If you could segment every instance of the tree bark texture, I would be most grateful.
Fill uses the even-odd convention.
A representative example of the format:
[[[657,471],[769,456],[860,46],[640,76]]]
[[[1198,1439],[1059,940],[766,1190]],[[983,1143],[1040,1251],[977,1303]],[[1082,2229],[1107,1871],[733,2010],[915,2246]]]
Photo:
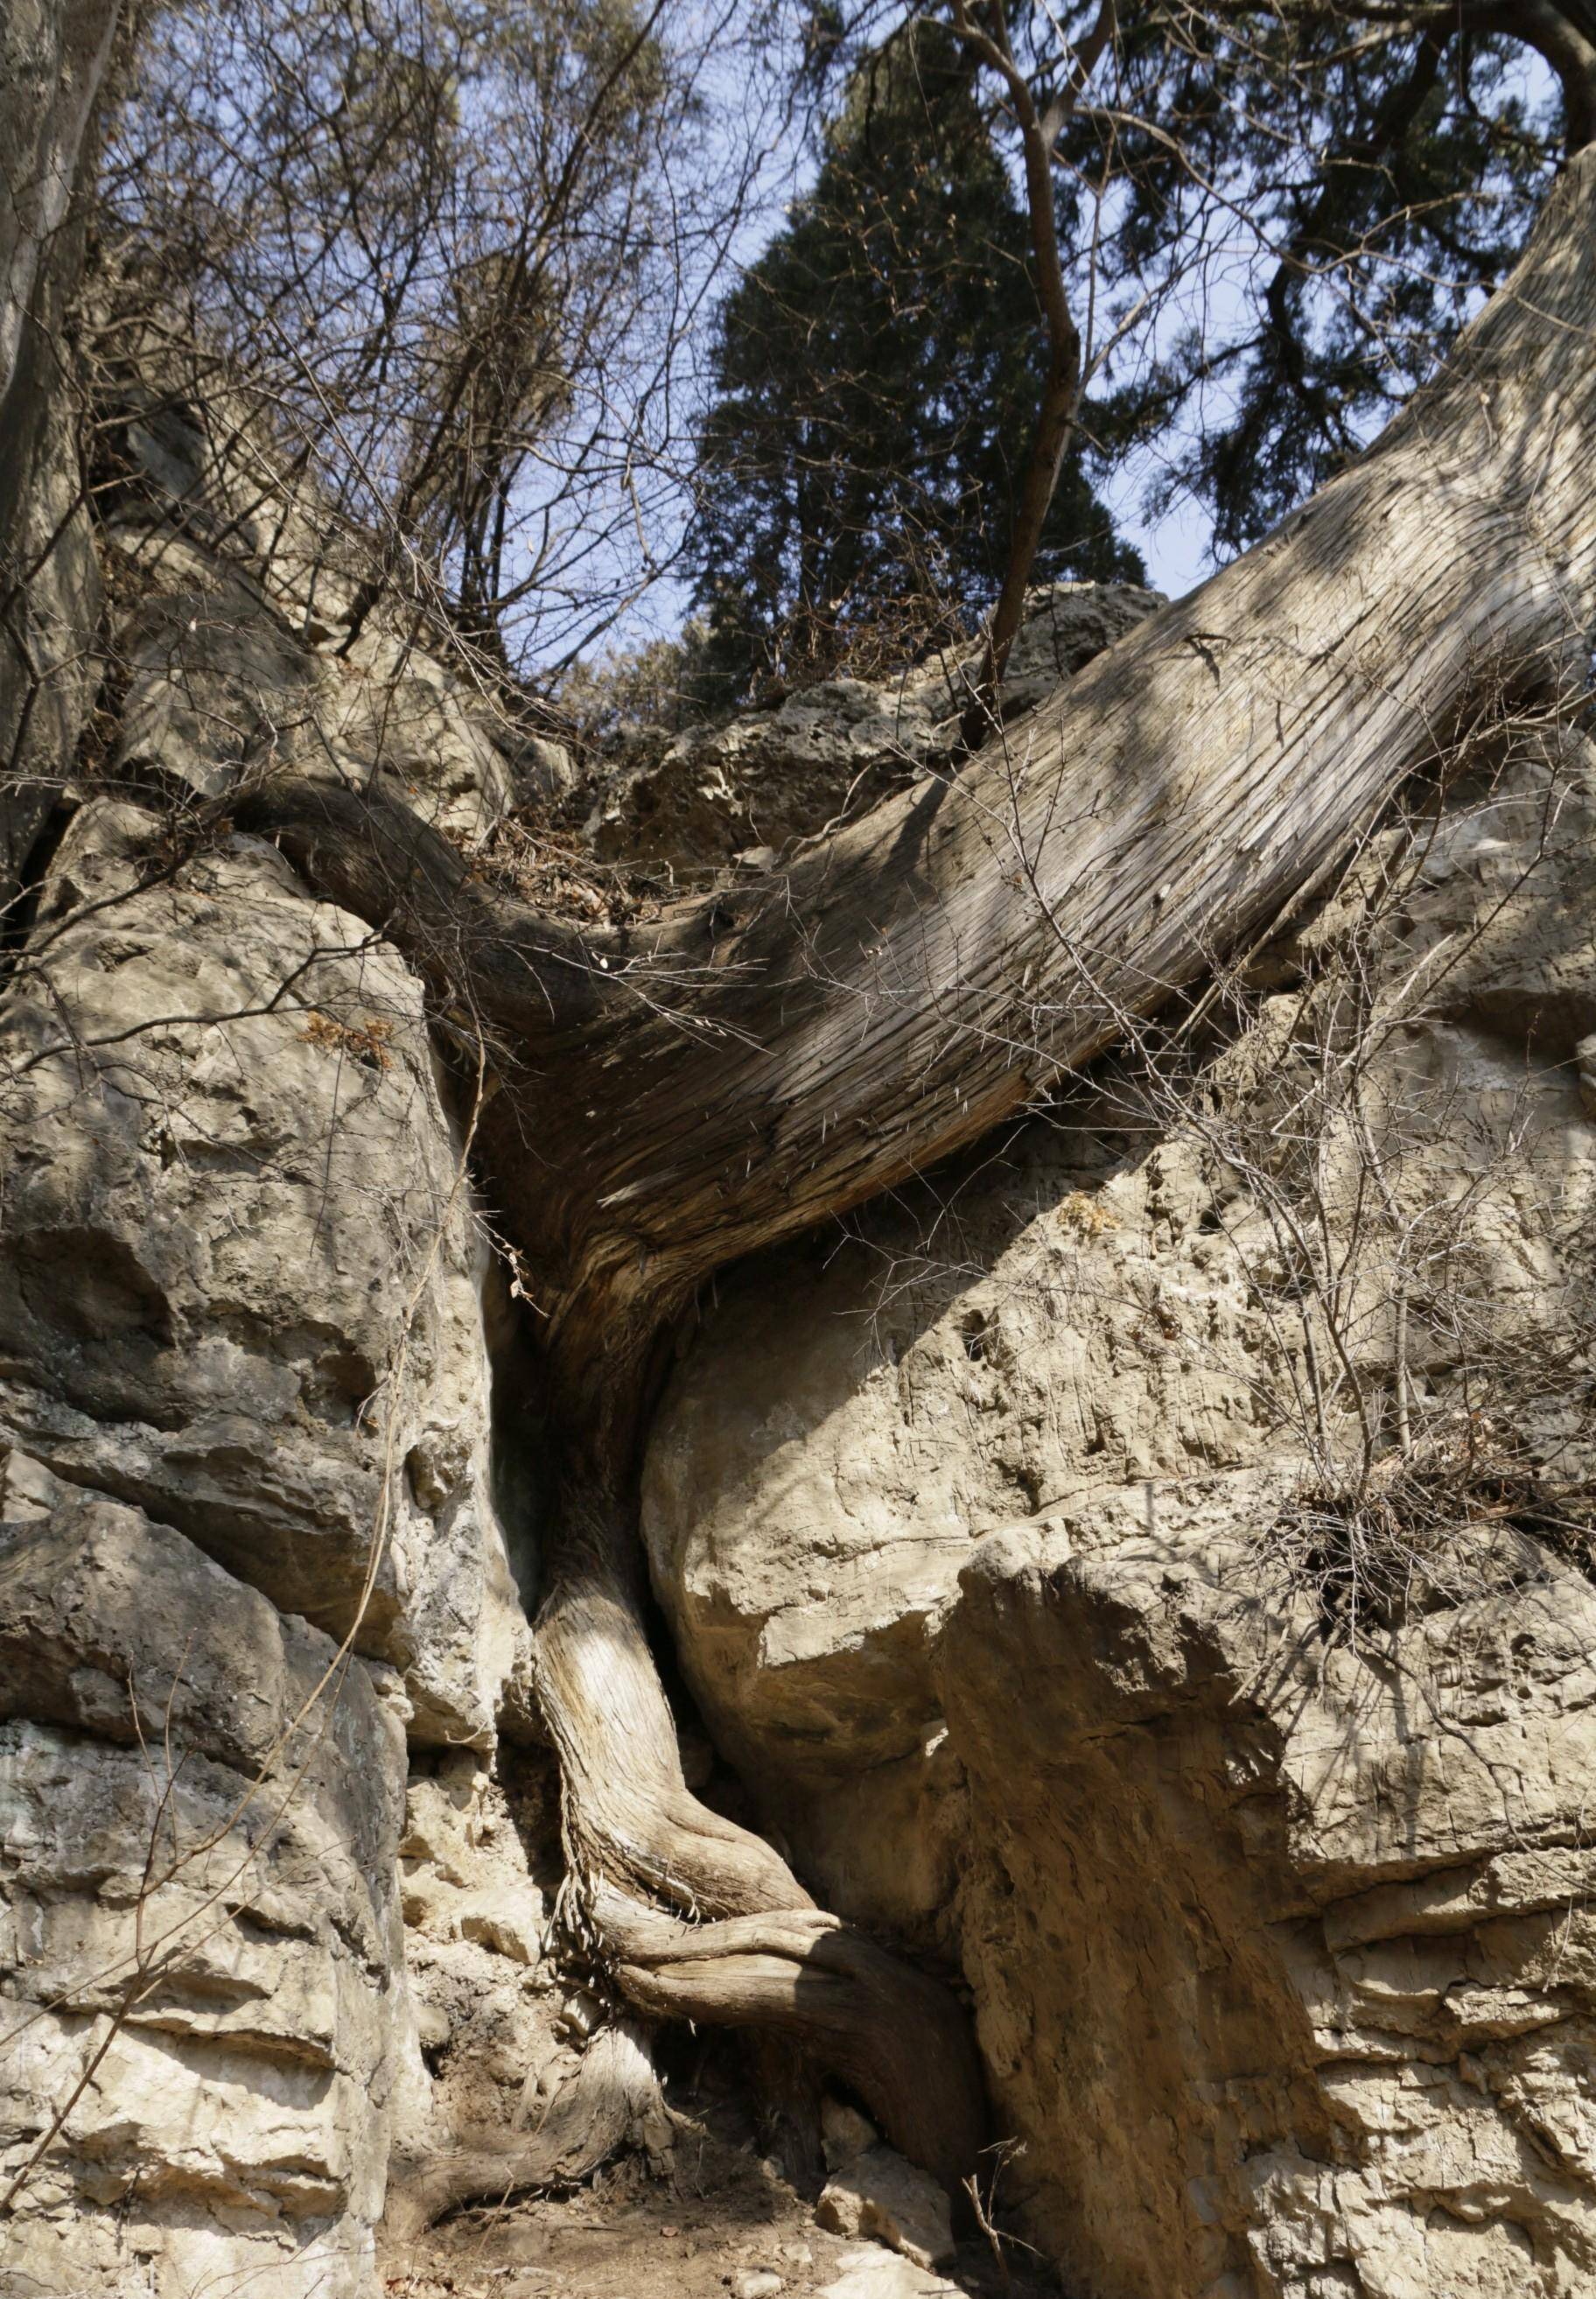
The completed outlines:
[[[643,2011],[748,2022],[801,2038],[863,2095],[906,2151],[951,2179],[979,2145],[980,2082],[964,2022],[949,1998],[817,1910],[770,1848],[708,1812],[688,1793],[641,1622],[630,1482],[652,1339],[714,1268],[900,1183],[1022,1108],[1274,918],[1410,775],[1436,762],[1458,729],[1507,698],[1556,697],[1585,678],[1596,584],[1596,150],[1568,168],[1516,273],[1377,446],[1243,559],[1141,627],[952,779],[927,782],[798,855],[783,874],[681,909],[642,933],[583,933],[476,884],[459,858],[394,801],[327,784],[267,781],[234,811],[275,831],[322,890],[386,928],[495,1047],[496,1085],[478,1136],[506,1220],[532,1267],[558,1417],[572,1447],[539,1640],[542,1697],[564,1764],[567,1848],[590,1919],[625,1991]]]

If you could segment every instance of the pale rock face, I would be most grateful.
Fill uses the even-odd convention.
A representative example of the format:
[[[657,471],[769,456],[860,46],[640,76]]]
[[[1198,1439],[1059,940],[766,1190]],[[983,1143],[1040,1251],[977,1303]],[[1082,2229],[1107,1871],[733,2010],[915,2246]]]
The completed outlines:
[[[1008,1143],[852,1222],[852,1241],[784,1252],[726,1278],[663,1404],[644,1476],[651,1566],[696,1697],[807,1878],[831,1905],[958,1957],[973,1996],[998,2129],[1025,2143],[1002,2181],[1071,2284],[1091,2299],[1571,2299],[1596,2286],[1596,1966],[1584,1942],[1596,1913],[1585,1805],[1596,1752],[1596,1593],[1531,1531],[1461,1518],[1410,1572],[1405,1608],[1370,1604],[1354,1641],[1327,1627],[1311,1573],[1284,1534],[1313,1484],[1311,1391],[1261,1196],[1154,1109],[1133,1133],[1136,1071],[1126,1064]],[[1594,1458],[1585,1388],[1596,1151],[1578,1066],[1596,1018],[1596,776],[1575,743],[1550,767],[1525,764],[1444,821],[1383,930],[1377,991],[1424,983],[1370,1064],[1365,1105],[1400,1216],[1422,1215],[1405,1346],[1413,1411],[1440,1411],[1459,1358],[1493,1354],[1526,1456],[1577,1477]],[[1211,1073],[1208,1104],[1266,1127],[1289,1075],[1304,992],[1282,985]],[[1345,1327],[1391,1433],[1391,1262],[1366,1250],[1351,1265]],[[1365,896],[1350,887],[1296,934],[1283,982],[1333,968]],[[1332,1219],[1344,1222],[1356,1162],[1344,1131],[1326,1144]],[[1389,839],[1370,849],[1363,886],[1396,864]]]
[[[846,2250],[838,2260],[837,2271],[820,2290],[817,2299],[960,2299],[964,2287],[874,2244],[863,2244]]]
[[[1027,594],[1024,618],[1005,665],[1002,694],[1003,716],[1006,725],[1041,701],[1060,685],[1168,602],[1162,592],[1128,584],[1061,582],[1035,588]]]
[[[315,699],[314,666],[244,572],[216,567],[194,547],[177,544],[168,555],[166,585],[138,602],[120,635],[128,680],[120,721],[115,764],[129,778],[148,771],[206,800],[222,796],[249,763],[260,760],[311,722]]]
[[[1009,2175],[1037,2229],[1084,2288],[1118,2299],[1146,2290],[1284,2299],[1345,2287],[1391,2299],[1434,2299],[1449,2291],[1570,2299],[1596,2274],[1596,2161],[1590,2141],[1588,2072],[1596,2013],[1587,1946],[1596,1905],[1578,1805],[1596,1747],[1595,1593],[1567,1570],[1437,1610],[1360,1654],[1325,1647],[1302,1595],[1261,1593],[1245,1508],[1221,1543],[1174,1498],[1162,1534],[1078,1558],[1055,1533],[998,1536],[976,1550],[942,1659],[950,1726],[971,1770],[972,1845],[961,1927],[999,2118],[1033,2140]]]
[[[888,688],[858,679],[837,678],[806,689],[773,710],[748,713],[717,726],[692,726],[671,741],[657,758],[604,776],[585,829],[587,838],[600,860],[655,861],[676,866],[724,867],[745,851],[773,859],[792,841],[818,830],[852,798],[867,801],[921,768],[950,757],[958,729],[946,685],[925,681]]]
[[[376,771],[392,779],[399,794],[416,812],[469,846],[486,837],[517,801],[518,779],[509,760],[485,731],[485,711],[471,710],[461,682],[420,653],[377,630],[363,639],[350,666],[328,658],[320,664],[319,718],[332,756],[343,760],[359,782]],[[552,745],[538,745],[551,755],[541,764],[530,757],[527,778],[536,784],[553,778]]]
[[[8,1083],[0,1157],[0,1981],[14,2039],[0,2091],[4,2182],[47,2129],[105,2033],[138,1938],[167,1959],[121,2021],[7,2228],[0,2297],[259,2287],[291,2299],[368,2299],[390,2156],[448,2144],[459,2121],[510,2119],[539,2070],[555,2080],[570,2054],[553,2033],[538,1882],[489,1769],[500,1723],[525,1729],[529,1635],[510,1564],[530,1572],[528,1494],[495,1489],[489,1330],[502,1312],[463,1169],[469,1100],[439,1066],[418,978],[360,923],[311,898],[274,847],[227,828],[186,858],[163,844],[168,809],[90,796],[67,818],[37,892],[0,1026]],[[220,802],[238,776],[298,751],[360,782],[381,772],[459,843],[473,844],[558,757],[507,758],[470,695],[373,625],[346,661],[314,652],[313,600],[294,594],[295,567],[320,557],[305,520],[285,514],[277,558],[211,547],[232,482],[201,422],[167,405],[127,426],[133,478],[107,535],[141,601],[119,635],[128,673],[115,766],[129,781]],[[427,1808],[457,1773],[469,1780],[469,1859]],[[285,1747],[275,1747],[344,1639],[354,1647]],[[47,809],[73,749],[52,719]],[[92,549],[86,533],[77,618],[93,614]],[[403,1836],[408,1738],[419,1833]]]
[[[949,2263],[955,2253],[948,2198],[937,2183],[888,2146],[877,2145],[867,2149],[831,2176],[815,2211],[818,2225],[844,2237],[860,2236],[879,2243],[922,2269],[930,2270]]]
[[[311,901],[269,845],[233,837],[172,884],[136,888],[155,822],[134,808],[95,801],[69,827],[42,901],[36,936],[48,937],[51,997],[29,1000],[27,977],[7,1020],[8,1053],[33,1066],[10,1099],[4,1146],[6,1220],[0,1240],[0,1423],[60,1477],[115,1495],[174,1526],[280,1606],[404,1672],[418,1737],[490,1741],[503,1685],[519,1666],[527,1637],[488,1485],[488,1363],[479,1302],[483,1265],[412,975],[353,919]],[[126,896],[73,924],[72,908]]]
[[[0,404],[28,359],[29,319],[62,232],[114,26],[116,12],[103,0],[80,0],[73,6],[48,6],[37,0],[21,0],[0,26],[0,134],[5,154],[0,203]]]
[[[127,676],[115,753],[118,768],[217,799],[243,775],[290,759],[364,788],[379,776],[408,807],[467,849],[481,844],[522,796],[558,794],[574,777],[560,744],[516,728],[487,693],[375,614],[346,648],[340,643],[351,585],[337,577],[337,538],[317,531],[312,506],[252,458],[248,418],[230,427],[225,407],[203,410],[129,386],[117,437],[128,474],[104,521],[105,545],[127,562],[127,587],[141,593],[117,635]]]
[[[121,1505],[58,1488],[37,1465],[13,1479],[10,1504],[24,1513],[0,1531],[0,2022],[11,2040],[0,2109],[0,2174],[9,2185],[95,2055],[90,2081],[24,2187],[7,2225],[0,2294],[144,2289],[150,2261],[160,2289],[211,2288],[252,2275],[293,2299],[340,2299],[368,2290],[393,2117],[412,2054],[394,1865],[405,1780],[401,1707],[319,1631],[285,1617],[176,1532]]]
[[[380,629],[363,637],[351,660],[311,652],[260,580],[197,548],[161,537],[166,586],[145,598],[130,616],[121,643],[128,674],[116,752],[118,768],[133,775],[148,770],[206,799],[221,797],[247,769],[296,753],[321,771],[342,775],[359,788],[381,776],[405,804],[467,848],[481,842],[516,803],[520,782],[553,784],[558,745],[529,743],[527,769],[519,777],[453,676]],[[146,539],[144,528],[124,519],[110,529],[110,541],[139,567]]]
[[[1020,1137],[987,1188],[963,1179],[942,1209],[906,1200],[871,1216],[855,1242],[793,1250],[720,1281],[721,1304],[662,1404],[646,1459],[642,1516],[654,1579],[699,1706],[810,1875],[854,1914],[927,1940],[942,1933],[956,1881],[964,1808],[963,1771],[945,1731],[934,1670],[935,1648],[974,1540],[1104,1481],[1127,1484],[1134,1523],[1145,1514],[1145,1482],[1252,1458],[1264,1441],[1254,1420],[1254,1364],[1269,1334],[1231,1241],[1204,1227],[1192,1158],[1178,1145],[1136,1154],[1107,1100]]]
[[[105,1990],[83,1979],[124,1956],[153,1829],[151,1763],[132,1735],[127,1674],[136,1668],[145,1741],[159,1772],[170,1719],[179,1780],[161,1819],[185,1855],[154,1913],[181,1921],[178,1961],[117,2036],[29,2195],[12,2291],[118,2292],[149,2262],[163,2293],[253,2274],[292,2299],[368,2294],[390,2152],[446,2144],[457,2122],[511,2116],[533,2067],[558,2074],[536,1882],[487,1764],[500,1716],[520,1717],[528,1638],[492,1490],[484,1266],[414,977],[356,922],[311,901],[272,847],[229,835],[172,884],[148,867],[149,815],[94,801],[70,823],[40,899],[33,949],[48,949],[51,998],[31,999],[25,972],[7,1015],[6,1050],[20,1070],[7,1108],[0,1316],[4,1333],[0,1516],[19,1520],[0,1558],[0,1619],[14,1633],[0,1662],[9,1905],[4,1983],[28,2008],[69,1980],[84,2010],[27,2027],[5,2092],[9,2165],[72,2090]],[[335,1645],[354,1639],[329,1744],[275,1830],[256,1827],[249,1780]],[[406,1727],[418,1780],[406,1822]]]
[[[564,2015],[549,1943],[560,1872],[557,1782],[551,1763],[501,1749],[499,1779],[472,1751],[417,1753],[409,1781],[400,1854],[400,1882],[410,1988],[432,2082],[422,2127],[402,2136],[402,2151],[415,2155],[459,2129],[533,2122],[577,2065],[577,2054],[562,2035]]]

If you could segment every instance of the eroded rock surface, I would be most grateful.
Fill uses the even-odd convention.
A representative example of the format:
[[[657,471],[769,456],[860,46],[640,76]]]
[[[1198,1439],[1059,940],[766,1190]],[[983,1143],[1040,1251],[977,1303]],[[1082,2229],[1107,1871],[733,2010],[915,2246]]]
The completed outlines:
[[[180,1531],[280,1605],[404,1671],[419,1737],[491,1739],[496,1704],[526,1637],[488,1485],[488,1363],[478,1299],[484,1273],[458,1141],[445,1116],[415,978],[355,920],[311,901],[272,847],[235,836],[174,877],[159,859],[160,818],[128,804],[95,801],[71,822],[42,898],[34,948],[49,953],[36,997],[25,971],[4,1033],[15,1079],[4,1125],[7,1220],[0,1242],[0,1418],[58,1476],[124,1498]]]
[[[828,1903],[956,1959],[972,1989],[999,2128],[1025,2144],[1004,2177],[1071,2288],[1102,2299],[1575,2298],[1596,2279],[1596,1986],[1584,1941],[1596,1916],[1589,1837],[1593,1591],[1555,1496],[1579,1490],[1592,1461],[1587,1263],[1596,1199],[1596,1145],[1577,1064],[1596,1017],[1596,776],[1579,742],[1511,762],[1417,836],[1382,834],[1339,894],[1257,962],[1250,1023],[1175,1096],[1127,1062],[1006,1145],[855,1222],[851,1239],[775,1256],[724,1280],[658,1417],[644,1482],[650,1557],[697,1700]],[[1313,1405],[1339,1341],[1387,1459],[1354,1506],[1344,1474],[1352,1382],[1335,1390],[1327,1452]],[[1334,1330],[1294,1279],[1292,1221],[1324,1217],[1341,1276]],[[1424,1510],[1382,1514],[1406,1413]],[[1358,1043],[1357,1095],[1304,1083],[1328,1042],[1337,1079]]]
[[[1596,1743],[1590,1543],[1558,1500],[1592,1469],[1596,781],[1576,742],[1499,759],[1419,834],[1381,834],[1338,893],[1251,958],[1245,995],[1177,1081],[1133,1053],[1005,1141],[829,1236],[724,1278],[668,1390],[645,1464],[644,1519],[655,1583],[702,1718],[825,1901],[963,1972],[1004,2133],[1003,2194],[1085,2299],[1573,2299],[1596,2287],[1596,1872],[1585,1806]],[[0,2119],[0,2179],[25,2178],[0,2266],[0,2295],[260,2287],[291,2299],[368,2299],[386,2177],[471,2131],[537,2129],[608,2029],[606,2000],[550,1962],[559,1860],[548,1762],[500,1743],[525,1733],[536,1468],[528,1364],[493,1443],[508,1292],[492,1281],[467,1175],[476,1050],[389,947],[227,819],[238,784],[284,757],[362,788],[380,778],[475,856],[530,799],[591,815],[597,859],[669,872],[765,871],[833,818],[954,757],[958,681],[923,665],[889,687],[843,680],[675,742],[578,792],[558,745],[380,615],[354,633],[353,588],[306,502],[263,502],[248,443],[169,391],[128,401],[102,535],[119,679],[103,756],[77,753],[94,686],[84,642],[103,603],[58,378],[7,366],[28,450],[0,486],[5,552],[56,538],[29,604],[37,675],[0,694],[0,732],[24,766],[8,861],[35,875],[11,922],[0,1205],[0,2004],[12,2053]],[[832,2101],[831,2220],[899,2248],[782,2239],[732,2271],[848,2295],[951,2289],[942,2207]],[[1022,751],[1028,708],[1158,602],[1153,594],[1067,585],[1036,602],[1009,668],[1005,727]],[[102,19],[87,9],[60,57],[25,41],[30,150],[69,153]],[[6,319],[57,315],[62,281],[5,244]]]
[[[726,866],[743,854],[756,868],[772,867],[794,842],[860,811],[906,780],[947,768],[957,756],[970,659],[908,666],[897,679],[836,678],[803,689],[777,706],[689,729],[669,742],[645,746],[645,756],[600,775],[585,834],[600,859],[699,868]],[[1129,585],[1061,583],[1033,593],[1012,654],[1004,694],[1004,718],[1022,743],[1022,715],[1164,602],[1162,593]]]
[[[492,1771],[500,1730],[526,1730],[528,1630],[512,1565],[531,1575],[528,1469],[494,1462],[492,1331],[505,1321],[466,1165],[474,1071],[450,1074],[432,1036],[418,979],[361,923],[315,900],[273,846],[232,830],[225,794],[276,745],[312,745],[335,773],[393,775],[464,843],[510,802],[511,768],[450,681],[392,660],[375,629],[350,664],[327,669],[291,625],[273,569],[211,549],[213,457],[206,433],[166,402],[148,411],[110,537],[125,680],[112,790],[79,783],[59,753],[44,798],[56,816],[12,961],[0,1036],[7,1089],[0,1141],[0,2030],[7,2038],[0,2191],[23,2173],[0,2244],[0,2293],[200,2293],[252,2280],[289,2299],[368,2299],[392,2154],[447,2145],[458,2123],[514,2114],[530,2072],[560,2060],[538,1888]],[[440,1780],[473,1815],[470,1873],[441,1851]],[[438,1890],[407,1931],[403,1910],[424,1868]]]
[[[948,2198],[934,2181],[886,2145],[875,2145],[864,2151],[833,2173],[822,2194],[816,2214],[818,2225],[844,2237],[860,2236],[872,2239],[924,2270],[950,2263],[955,2253]]]
[[[0,2293],[219,2287],[238,2277],[263,2277],[286,2299],[368,2290],[394,2113],[410,2046],[395,1868],[404,1781],[403,1701],[391,1673],[368,1670],[138,1510],[70,1490],[12,1456],[0,1542],[0,2026],[6,2040],[0,2146],[6,2183],[46,2143],[21,2212],[6,2219]]]

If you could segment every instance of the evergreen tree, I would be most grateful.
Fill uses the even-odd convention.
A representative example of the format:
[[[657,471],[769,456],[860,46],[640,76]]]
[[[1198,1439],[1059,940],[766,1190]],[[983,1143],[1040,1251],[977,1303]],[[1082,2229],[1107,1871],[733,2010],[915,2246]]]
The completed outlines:
[[[854,78],[812,193],[724,305],[713,354],[713,404],[701,437],[699,508],[689,544],[706,631],[699,683],[707,695],[729,702],[765,677],[802,682],[872,645],[879,652],[968,627],[993,599],[1004,574],[1011,510],[1037,411],[1038,321],[1027,220],[978,109],[973,68],[942,27],[920,21],[866,60]],[[1034,577],[1140,579],[1143,569],[1072,459],[1061,477]]]

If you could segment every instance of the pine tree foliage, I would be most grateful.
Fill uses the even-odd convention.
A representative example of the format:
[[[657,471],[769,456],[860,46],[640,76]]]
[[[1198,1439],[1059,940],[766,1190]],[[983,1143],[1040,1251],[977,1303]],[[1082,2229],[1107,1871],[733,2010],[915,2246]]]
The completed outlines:
[[[1359,0],[1199,6],[1168,1],[1119,12],[1112,58],[1072,113],[1057,157],[1062,178],[1092,187],[1096,210],[1088,245],[1076,238],[1077,302],[1093,293],[1105,339],[1123,314],[1135,318],[1099,388],[1093,427],[1105,454],[1142,444],[1162,468],[1153,508],[1194,494],[1211,521],[1219,557],[1245,547],[1342,467],[1444,359],[1460,328],[1512,265],[1557,170],[1575,101],[1532,44],[1536,18],[1581,10],[1365,5]],[[1041,79],[1058,75],[1062,33],[1077,41],[1098,13],[1096,5],[1017,10]]]
[[[974,68],[943,27],[921,21],[863,61],[829,131],[815,187],[725,303],[713,354],[713,403],[703,432],[698,513],[690,544],[707,636],[701,649],[702,685],[725,701],[765,682],[801,683],[847,662],[967,631],[995,594],[1004,573],[1013,505],[1038,404],[1039,321],[1026,216],[980,110]],[[1143,569],[1073,460],[1058,486],[1034,577],[1139,578]]]

